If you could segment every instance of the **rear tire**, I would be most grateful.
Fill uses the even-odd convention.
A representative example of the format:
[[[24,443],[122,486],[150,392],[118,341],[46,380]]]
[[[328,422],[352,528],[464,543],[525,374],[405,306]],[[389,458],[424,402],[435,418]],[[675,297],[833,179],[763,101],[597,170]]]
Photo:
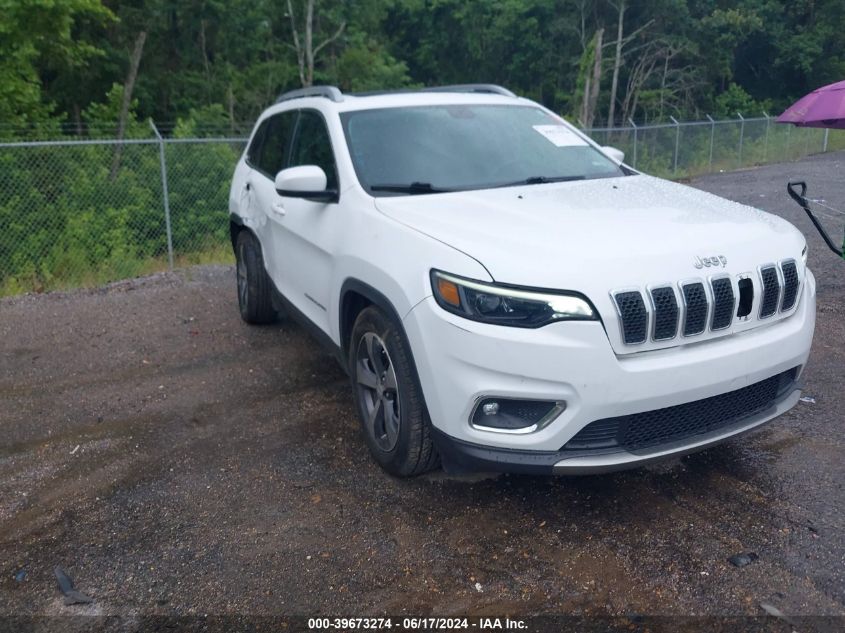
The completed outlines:
[[[416,476],[439,466],[439,457],[433,444],[431,423],[413,363],[411,352],[399,324],[379,308],[371,306],[361,311],[355,322],[350,339],[348,360],[356,408],[366,442],[373,457],[385,471],[400,477]]]
[[[255,236],[247,230],[241,230],[237,236],[235,249],[236,259],[236,276],[239,306],[241,318],[248,324],[267,324],[276,320],[277,315],[273,305],[272,296],[273,287],[269,277],[264,267],[260,244]]]

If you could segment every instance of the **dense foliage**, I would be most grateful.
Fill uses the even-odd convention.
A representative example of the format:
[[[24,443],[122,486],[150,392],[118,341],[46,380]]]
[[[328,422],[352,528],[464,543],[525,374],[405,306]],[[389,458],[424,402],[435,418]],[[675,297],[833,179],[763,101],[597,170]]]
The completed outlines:
[[[539,101],[588,127],[685,119],[720,118],[775,113],[814,87],[845,78],[845,13],[837,0],[287,0],[0,0],[0,141],[52,138],[115,138],[145,140],[147,144],[87,145],[68,147],[3,147],[0,155],[0,295],[25,290],[96,284],[161,268],[168,262],[159,148],[147,119],[152,119],[172,142],[166,146],[173,246],[178,261],[219,261],[228,257],[226,215],[230,171],[243,146],[237,143],[182,143],[178,140],[213,135],[241,136],[248,131],[256,115],[282,91],[314,83],[332,83],[348,91],[468,82],[496,82]],[[622,147],[646,171],[670,176],[797,155],[822,146],[818,133],[759,124],[690,127],[681,138],[673,127],[612,134],[596,132],[596,139]]]
[[[596,125],[633,119],[638,122],[735,114],[737,110],[753,116],[766,107],[776,111],[813,88],[845,77],[845,13],[840,0],[433,0],[61,0],[0,0],[0,122],[4,127],[62,122],[77,130],[86,123],[83,113],[94,103],[105,101],[114,84],[126,86],[131,54],[140,32],[146,34],[132,95],[140,117],[170,122],[217,103],[225,122],[250,122],[279,92],[312,81],[333,83],[352,90],[477,81],[500,83],[576,118],[586,114]]]

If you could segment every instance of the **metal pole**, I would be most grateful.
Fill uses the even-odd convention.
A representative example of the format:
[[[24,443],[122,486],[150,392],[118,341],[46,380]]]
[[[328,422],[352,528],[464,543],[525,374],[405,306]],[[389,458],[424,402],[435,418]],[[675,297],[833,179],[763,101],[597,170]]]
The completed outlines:
[[[709,154],[708,171],[712,172],[713,152],[714,142],[715,122],[711,116],[708,113],[706,116],[711,123],[710,143]]]
[[[167,244],[169,267],[172,271],[174,267],[174,263],[172,239],[171,222],[168,191],[167,172],[165,154],[165,143],[163,138],[160,134],[152,119],[149,119],[150,126],[158,140],[159,148],[164,210],[165,214]]]
[[[823,152],[827,152],[828,146],[829,132],[829,128],[825,128],[824,136],[823,141]]]
[[[770,117],[764,110],[763,113],[766,118],[766,130],[765,134],[764,155],[764,163],[767,163],[768,155],[769,132],[770,130]]]
[[[792,125],[787,125],[787,133],[785,150],[784,154],[784,158],[787,159],[789,158],[789,149],[791,133]]]
[[[741,121],[741,125],[739,143],[739,147],[738,156],[739,162],[738,166],[742,168],[742,156],[743,148],[744,132],[744,128],[745,120],[741,113],[737,112],[737,114]]]
[[[678,121],[671,115],[670,118],[676,126],[676,133],[675,146],[674,157],[673,174],[677,174],[678,159],[679,147],[680,125]]]
[[[629,118],[629,124],[633,127],[634,133],[633,156],[632,167],[636,170],[637,158],[638,131],[638,129],[632,118]]]

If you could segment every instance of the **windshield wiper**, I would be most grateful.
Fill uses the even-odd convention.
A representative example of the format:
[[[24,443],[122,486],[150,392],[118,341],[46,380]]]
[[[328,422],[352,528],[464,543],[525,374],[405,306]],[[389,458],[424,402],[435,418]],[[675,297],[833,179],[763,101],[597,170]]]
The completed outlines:
[[[445,193],[463,191],[467,189],[435,187],[431,183],[415,181],[408,184],[375,184],[369,186],[370,191],[379,192],[388,192],[405,193],[413,195],[422,194]],[[553,183],[569,181],[583,180],[587,178],[581,174],[574,176],[562,176],[558,177],[548,176],[535,176],[513,182],[499,184],[488,186],[482,188],[499,188],[529,185]]]
[[[418,182],[416,181],[409,184],[376,184],[369,187],[370,191],[377,191],[416,194],[443,193],[457,191],[454,189],[435,187],[430,183],[424,182]]]
[[[544,184],[571,181],[584,180],[587,178],[582,175],[577,175],[575,176],[562,176],[558,177],[540,176],[534,176],[517,181],[495,185],[496,188],[512,187],[516,186],[529,185]]]

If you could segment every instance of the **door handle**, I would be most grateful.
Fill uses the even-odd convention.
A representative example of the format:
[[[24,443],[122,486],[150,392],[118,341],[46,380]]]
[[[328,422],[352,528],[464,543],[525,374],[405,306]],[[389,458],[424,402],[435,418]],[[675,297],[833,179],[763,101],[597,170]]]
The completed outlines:
[[[284,207],[281,202],[276,202],[271,205],[271,209],[276,213],[279,215],[285,215],[286,211]]]

